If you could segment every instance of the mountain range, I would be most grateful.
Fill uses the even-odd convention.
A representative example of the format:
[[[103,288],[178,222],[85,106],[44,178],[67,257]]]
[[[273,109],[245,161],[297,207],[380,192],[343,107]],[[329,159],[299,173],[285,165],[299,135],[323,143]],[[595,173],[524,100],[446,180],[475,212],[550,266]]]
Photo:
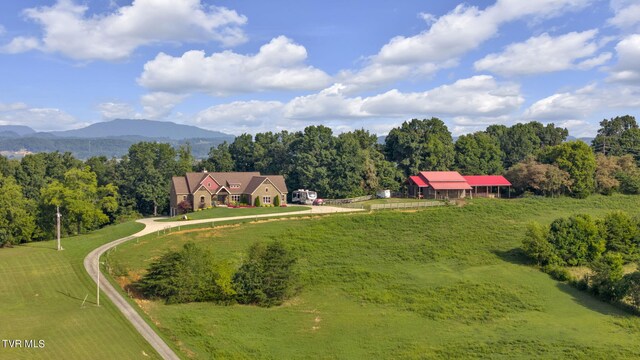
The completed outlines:
[[[0,152],[7,156],[19,156],[29,152],[70,151],[78,158],[85,159],[92,156],[103,155],[110,157],[119,157],[126,154],[130,145],[140,141],[151,141],[168,142],[176,147],[187,142],[191,144],[193,154],[198,158],[206,157],[210,148],[216,146],[224,141],[232,142],[236,136],[216,131],[207,130],[195,126],[185,125],[164,121],[121,119],[96,123],[83,128],[64,131],[38,132],[26,126],[8,125],[0,126]]]

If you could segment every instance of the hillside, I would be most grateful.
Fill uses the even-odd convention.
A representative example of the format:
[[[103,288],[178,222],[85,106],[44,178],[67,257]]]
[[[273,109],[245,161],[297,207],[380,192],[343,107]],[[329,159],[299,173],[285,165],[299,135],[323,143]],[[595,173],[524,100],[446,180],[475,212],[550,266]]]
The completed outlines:
[[[72,130],[52,132],[51,133],[59,137],[94,138],[130,136],[139,136],[147,138],[164,138],[176,140],[190,138],[228,138],[230,135],[219,132],[202,129],[194,126],[178,124],[171,122],[163,121],[120,119],[110,121],[95,123],[84,128]]]
[[[598,216],[615,209],[625,209],[635,215],[639,214],[636,196],[593,196],[585,200],[538,198],[508,200],[475,199],[463,207],[447,207],[415,211],[385,211],[230,226],[189,230],[159,236],[155,234],[121,245],[105,259],[111,265],[128,271],[130,282],[144,273],[152,260],[190,240],[212,251],[217,260],[237,266],[249,246],[257,241],[280,240],[297,254],[302,291],[282,306],[270,308],[202,303],[164,305],[162,301],[140,301],[146,313],[156,322],[167,339],[171,339],[184,357],[205,358],[342,358],[356,359],[387,358],[427,359],[452,358],[522,359],[541,358],[602,359],[640,357],[640,318],[605,303],[592,296],[552,279],[529,264],[519,249],[528,223],[533,220],[548,224],[557,217],[583,212]],[[127,283],[127,279],[119,278],[119,284]]]

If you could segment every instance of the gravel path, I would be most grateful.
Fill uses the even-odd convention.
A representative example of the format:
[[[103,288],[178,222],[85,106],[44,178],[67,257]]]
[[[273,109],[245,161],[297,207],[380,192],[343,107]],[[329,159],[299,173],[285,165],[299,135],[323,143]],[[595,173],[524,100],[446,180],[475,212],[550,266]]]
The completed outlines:
[[[213,221],[227,221],[274,217],[285,217],[290,215],[313,214],[322,214],[344,212],[363,211],[360,209],[351,209],[327,206],[314,207],[310,210],[306,210],[287,213],[265,214],[260,215],[229,217],[223,218],[185,221],[163,222],[156,222],[157,218],[152,218],[137,220],[146,227],[139,232],[128,237],[122,238],[103,245],[89,253],[84,260],[84,265],[85,269],[96,283],[98,278],[98,268],[97,266],[100,256],[110,249],[122,243],[141,236],[158,231],[183,225],[197,224],[202,223],[209,223]],[[100,276],[100,286],[102,293],[106,295],[116,306],[121,312],[133,325],[136,329],[151,345],[159,354],[164,359],[180,359],[175,353],[164,341],[145,321],[138,313],[111,284],[104,276]]]

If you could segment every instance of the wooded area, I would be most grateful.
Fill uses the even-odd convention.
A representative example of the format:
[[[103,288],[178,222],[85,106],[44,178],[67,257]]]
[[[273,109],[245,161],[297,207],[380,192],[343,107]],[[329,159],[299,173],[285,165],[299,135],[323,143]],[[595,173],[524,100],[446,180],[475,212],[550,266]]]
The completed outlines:
[[[0,246],[36,240],[52,239],[54,232],[56,206],[61,206],[63,235],[78,234],[133,217],[167,212],[170,178],[191,171],[258,171],[264,174],[279,174],[285,177],[289,189],[308,188],[327,198],[343,198],[373,194],[380,189],[401,190],[408,175],[421,171],[456,170],[464,174],[504,174],[513,183],[516,194],[585,197],[595,192],[606,194],[617,192],[640,194],[640,130],[634,116],[623,116],[603,121],[592,146],[580,141],[566,141],[568,134],[566,129],[534,122],[510,126],[492,125],[483,131],[461,136],[454,142],[451,134],[444,122],[436,118],[408,121],[390,131],[384,144],[378,144],[376,135],[362,129],[335,135],[330,128],[323,126],[310,126],[299,132],[259,133],[254,136],[247,134],[240,135],[230,144],[225,142],[211,149],[207,158],[196,162],[188,143],[175,148],[165,143],[142,142],[132,145],[122,160],[98,155],[81,162],[69,153],[41,153],[28,155],[19,161],[0,157]]]

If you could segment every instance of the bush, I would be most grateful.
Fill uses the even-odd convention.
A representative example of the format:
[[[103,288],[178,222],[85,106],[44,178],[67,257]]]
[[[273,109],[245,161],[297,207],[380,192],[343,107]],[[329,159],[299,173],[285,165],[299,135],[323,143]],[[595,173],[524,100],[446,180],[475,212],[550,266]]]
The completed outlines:
[[[632,273],[628,274],[623,277],[623,288],[624,298],[636,307],[640,307],[640,270]]]
[[[612,301],[618,300],[624,296],[624,285],[622,280],[624,275],[623,262],[622,256],[618,253],[609,252],[596,261],[593,262],[590,267],[593,271],[593,275],[590,277],[591,289],[594,293],[607,300]]]
[[[554,220],[550,226],[549,233],[547,237],[548,242],[554,247],[561,260],[571,266],[584,265],[597,259],[601,256],[605,249],[605,242],[601,235],[600,230],[596,223],[589,215],[582,214],[566,218],[561,218]]]
[[[560,281],[569,281],[573,279],[571,275],[568,270],[561,266],[552,264],[553,265],[548,265],[542,268],[543,271],[548,274],[554,279]]]
[[[556,264],[562,265],[564,262],[558,256],[553,246],[547,241],[548,233],[548,229],[537,223],[531,223],[528,227],[525,239],[523,241],[522,248],[525,254],[532,259],[539,265]]]
[[[280,199],[279,195],[276,195],[274,199],[273,206],[275,207],[279,207],[280,205]]]
[[[237,294],[237,302],[245,304],[254,304],[262,306],[271,306],[280,304],[291,295],[295,284],[294,266],[296,261],[291,252],[285,248],[281,242],[277,241],[265,246],[261,243],[256,243],[249,249],[248,258],[236,273],[233,279],[234,289]]]
[[[179,211],[179,214],[184,214],[189,212],[192,210],[192,206],[190,202],[186,200],[184,200],[179,203],[178,203],[177,207]]]
[[[254,206],[257,207],[261,207],[261,201],[259,196],[257,196],[254,201]]]
[[[229,301],[234,291],[225,282],[225,276],[229,277],[228,270],[220,271],[218,266],[214,265],[211,253],[205,249],[203,249],[192,243],[186,243],[180,251],[168,252],[150,266],[147,274],[137,283],[137,287],[142,291],[145,296],[152,298],[163,298],[168,304],[177,303],[211,301]]]
[[[637,246],[636,242],[639,235],[639,230],[635,221],[627,214],[621,211],[608,213],[603,220],[599,222],[601,229],[602,235],[606,242],[606,249],[609,251],[621,253],[625,259],[633,259],[637,251]]]

